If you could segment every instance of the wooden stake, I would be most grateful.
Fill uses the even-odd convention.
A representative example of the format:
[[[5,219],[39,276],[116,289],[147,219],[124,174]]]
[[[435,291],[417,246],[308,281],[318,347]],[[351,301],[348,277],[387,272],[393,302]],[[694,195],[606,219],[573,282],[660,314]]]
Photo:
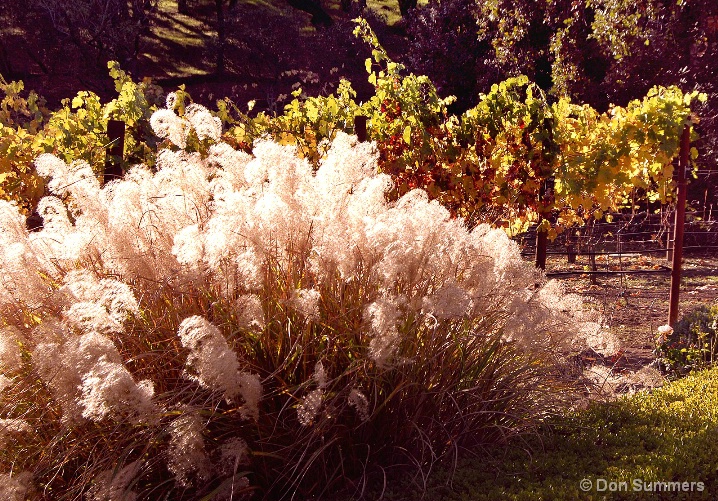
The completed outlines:
[[[535,263],[536,267],[545,271],[546,267],[548,236],[548,231],[540,231],[543,221],[546,219],[542,213],[540,213],[538,222],[536,238],[536,246]],[[543,201],[553,202],[554,177],[550,177],[542,184],[538,200]]]
[[[109,141],[106,151],[106,160],[104,168],[103,184],[117,178],[121,177],[123,173],[122,171],[121,162],[124,152],[124,144],[125,122],[117,120],[108,120],[107,132]]]
[[[367,122],[368,118],[366,116],[358,115],[354,117],[354,123],[355,133],[359,141],[360,142],[365,142],[367,139]]]
[[[537,268],[544,270],[546,269],[547,247],[547,238],[548,234],[547,231],[539,229],[541,224],[544,219],[544,216],[539,216],[539,225],[537,228],[536,239],[536,243],[535,264]]]
[[[675,227],[673,242],[671,282],[669,301],[668,325],[673,327],[677,321],[678,313],[683,247],[685,215],[686,195],[686,174],[689,164],[690,136],[690,126],[686,124],[681,139],[677,183],[677,193]]]

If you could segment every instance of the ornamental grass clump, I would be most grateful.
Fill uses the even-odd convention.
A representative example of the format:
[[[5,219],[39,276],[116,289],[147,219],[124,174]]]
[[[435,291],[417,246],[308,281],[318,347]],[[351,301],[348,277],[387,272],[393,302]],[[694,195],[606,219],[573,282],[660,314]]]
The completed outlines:
[[[1,424],[0,491],[15,499],[233,499],[325,496],[341,487],[358,496],[374,473],[401,466],[425,473],[438,462],[479,446],[495,444],[529,429],[567,397],[566,361],[601,329],[576,298],[565,294],[521,259],[517,246],[501,231],[481,225],[470,231],[422,191],[411,191],[395,202],[386,202],[391,178],[377,172],[375,146],[339,133],[316,172],[291,149],[263,140],[249,156],[218,140],[221,126],[199,107],[190,115],[173,119],[166,110],[152,122],[166,141],[157,156],[157,171],[138,165],[120,179],[101,187],[86,162],[66,163],[48,154],[36,159],[37,171],[48,177],[51,194],[39,204],[45,227],[29,234],[16,206],[0,201],[0,315]],[[189,133],[209,142],[204,153],[183,151]]]

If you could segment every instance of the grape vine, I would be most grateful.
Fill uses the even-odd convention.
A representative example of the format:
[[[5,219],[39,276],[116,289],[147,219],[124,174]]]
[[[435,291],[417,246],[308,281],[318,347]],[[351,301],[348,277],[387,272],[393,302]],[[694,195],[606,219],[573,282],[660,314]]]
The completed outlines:
[[[368,139],[376,142],[380,157],[379,168],[395,178],[395,198],[414,188],[422,188],[456,215],[472,224],[486,220],[515,233],[539,221],[551,239],[569,227],[633,205],[638,196],[665,202],[672,198],[673,160],[678,156],[680,131],[699,120],[690,109],[695,101],[704,101],[706,96],[695,91],[686,93],[675,87],[655,87],[643,98],[601,113],[587,105],[572,103],[568,98],[549,99],[539,87],[522,75],[494,85],[475,107],[456,117],[447,111],[453,97],[441,98],[432,82],[425,76],[407,75],[403,66],[391,60],[366,21],[358,18],[355,32],[373,51],[365,66],[375,93],[365,102],[358,102],[351,84],[343,79],[333,95],[303,98],[301,88],[294,91],[293,99],[277,117],[263,112],[252,116],[227,99],[218,100],[216,114],[225,123],[223,139],[238,149],[249,151],[256,138],[270,137],[282,144],[294,145],[301,156],[318,166],[337,131],[353,132],[354,116],[368,117]],[[43,181],[34,174],[31,160],[41,153],[54,152],[67,161],[86,160],[99,173],[104,160],[107,119],[119,119],[127,123],[125,166],[141,162],[151,166],[158,148],[165,147],[152,135],[148,118],[160,103],[161,91],[148,80],[136,84],[115,62],[108,65],[119,97],[103,105],[97,95],[83,90],[53,113],[33,91],[21,98],[22,83],[1,83],[5,96],[0,105],[0,196],[16,200],[28,212],[43,193]],[[182,86],[176,94],[175,107],[180,114],[189,96]],[[195,151],[204,151],[206,145],[196,145]],[[697,160],[697,150],[691,150],[692,160]]]

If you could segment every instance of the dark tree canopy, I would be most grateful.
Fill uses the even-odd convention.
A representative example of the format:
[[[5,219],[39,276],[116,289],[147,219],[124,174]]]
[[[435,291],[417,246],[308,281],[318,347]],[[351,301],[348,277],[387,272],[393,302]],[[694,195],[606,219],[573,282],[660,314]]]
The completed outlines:
[[[685,90],[697,89],[709,95],[708,107],[715,107],[718,91],[718,3],[712,0],[507,0],[442,0],[417,11],[409,27],[409,44],[406,59],[411,70],[425,73],[435,81],[442,92],[458,95],[457,107],[467,108],[476,104],[479,92],[486,92],[491,85],[509,76],[524,74],[555,96],[568,96],[604,111],[611,104],[622,105],[645,94],[652,86],[676,84]],[[718,153],[718,125],[715,120],[716,112],[706,109],[701,127],[703,158],[713,164]]]
[[[711,0],[435,0],[417,6],[416,0],[397,0],[395,4],[404,19],[398,25],[381,27],[381,18],[371,13],[372,2],[366,12],[389,51],[413,72],[428,75],[443,95],[457,95],[454,112],[475,105],[480,94],[507,77],[525,74],[552,96],[568,96],[602,110],[644,95],[652,86],[677,84],[684,90],[698,89],[710,95],[700,126],[702,159],[713,162],[718,155],[718,128],[715,107],[718,89],[718,2]],[[29,75],[43,74],[54,86],[64,77],[79,79],[85,87],[93,90],[91,74],[106,76],[106,60],[114,59],[137,76],[143,76],[138,61],[148,55],[156,59],[172,57],[182,64],[187,56],[174,46],[163,46],[151,31],[168,22],[156,0],[11,0],[0,2],[0,16],[6,26],[0,30],[0,71],[6,79],[27,79]],[[366,0],[278,0],[262,7],[239,0],[177,0],[177,8],[198,20],[208,33],[200,33],[203,69],[224,78],[243,73],[269,80],[287,70],[299,68],[298,54],[304,67],[322,67],[331,51],[351,64],[349,76],[358,88],[365,82],[360,49],[352,35],[349,20],[364,10]],[[314,25],[312,44],[307,43],[308,24]]]

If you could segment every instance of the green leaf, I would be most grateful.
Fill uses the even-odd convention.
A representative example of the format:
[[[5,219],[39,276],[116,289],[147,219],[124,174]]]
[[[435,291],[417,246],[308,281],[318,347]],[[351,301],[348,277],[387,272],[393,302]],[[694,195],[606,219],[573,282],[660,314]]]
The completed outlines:
[[[410,144],[411,144],[411,128],[410,126],[406,126],[403,132],[403,139],[405,143]]]

